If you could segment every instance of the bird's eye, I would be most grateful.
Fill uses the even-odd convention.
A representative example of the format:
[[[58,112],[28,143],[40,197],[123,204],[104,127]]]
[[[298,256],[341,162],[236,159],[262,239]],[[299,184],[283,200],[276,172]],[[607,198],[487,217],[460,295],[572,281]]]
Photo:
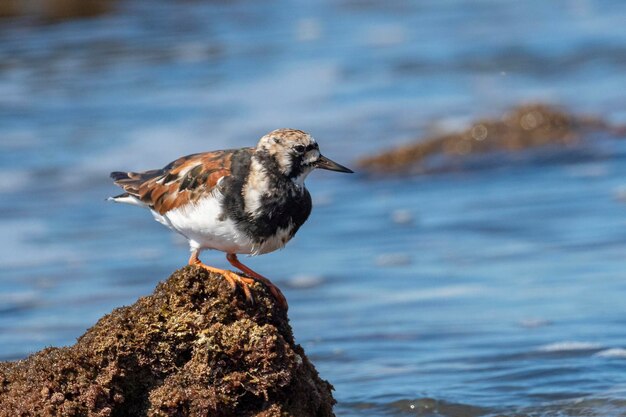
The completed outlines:
[[[305,146],[301,145],[298,145],[294,147],[294,150],[299,153],[303,153],[305,150],[306,149]]]

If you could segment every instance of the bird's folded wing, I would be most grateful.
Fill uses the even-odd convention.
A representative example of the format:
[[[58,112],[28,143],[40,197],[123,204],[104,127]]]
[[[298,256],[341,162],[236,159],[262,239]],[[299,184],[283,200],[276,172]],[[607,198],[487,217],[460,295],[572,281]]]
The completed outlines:
[[[213,190],[221,178],[231,174],[231,166],[234,150],[226,150],[194,154],[182,157],[172,162],[162,169],[137,173],[133,172],[113,172],[111,176],[116,184],[123,188],[126,192],[162,215],[171,210],[196,201]]]

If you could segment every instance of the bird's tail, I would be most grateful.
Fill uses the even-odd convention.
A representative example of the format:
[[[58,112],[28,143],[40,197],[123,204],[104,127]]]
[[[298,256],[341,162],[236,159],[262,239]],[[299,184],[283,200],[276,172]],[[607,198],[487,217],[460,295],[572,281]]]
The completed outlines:
[[[121,187],[127,192],[106,199],[110,201],[140,206],[144,207],[145,205],[136,195],[138,187],[144,180],[143,176],[146,175],[130,172],[121,172],[117,171],[111,172],[110,176],[114,181],[115,184]]]
[[[119,181],[131,179],[128,172],[123,172],[115,171],[110,173],[110,177],[117,183]]]
[[[136,197],[131,195],[128,193],[123,193],[118,195],[109,197],[105,200],[110,201],[117,203],[120,203],[134,205],[142,207],[146,206],[143,202]]]

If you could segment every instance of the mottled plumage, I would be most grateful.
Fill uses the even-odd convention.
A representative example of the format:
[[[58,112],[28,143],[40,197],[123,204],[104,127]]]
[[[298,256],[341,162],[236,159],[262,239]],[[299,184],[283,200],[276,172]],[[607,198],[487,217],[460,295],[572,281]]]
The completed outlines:
[[[182,157],[172,162],[162,169],[146,171],[141,173],[129,172],[114,172],[110,174],[115,183],[124,189],[127,193],[113,198],[132,196],[161,215],[171,210],[186,204],[193,203],[215,187],[219,179],[230,174],[230,169],[233,152],[253,153],[253,148],[238,150],[208,152],[190,155]]]
[[[322,156],[314,139],[303,131],[292,129],[278,129],[262,137],[256,147],[200,153],[179,158],[161,169],[142,172],[113,172],[111,176],[116,184],[123,188],[125,193],[112,198],[113,201],[141,206],[149,208],[156,220],[186,237],[192,251],[190,262],[223,274],[232,283],[240,284],[250,299],[246,278],[202,264],[198,258],[199,251],[206,249],[213,249],[225,252],[230,263],[268,285],[276,297],[287,307],[281,292],[265,278],[241,264],[235,254],[263,254],[282,248],[295,234],[308,217],[312,207],[310,194],[303,185],[306,177],[315,167],[343,172],[352,171]]]

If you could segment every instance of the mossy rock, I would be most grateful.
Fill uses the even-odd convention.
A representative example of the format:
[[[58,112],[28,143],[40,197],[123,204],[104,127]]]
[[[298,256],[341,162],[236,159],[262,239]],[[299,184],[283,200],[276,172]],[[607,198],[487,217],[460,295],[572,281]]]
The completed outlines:
[[[384,150],[378,154],[363,158],[357,163],[363,172],[373,174],[417,174],[463,170],[474,163],[477,155],[495,154],[500,157],[514,155],[528,150],[541,148],[574,149],[583,143],[591,133],[600,133],[610,137],[623,138],[626,134],[626,126],[614,125],[599,117],[571,114],[557,107],[538,103],[518,106],[500,118],[478,120],[463,131],[424,137],[396,148]]]
[[[185,267],[157,286],[154,294],[140,299],[132,306],[119,308],[102,318],[70,347],[45,349],[21,361],[0,363],[0,416],[293,416],[333,416],[332,386],[320,378],[301,347],[295,344],[285,311],[280,308],[264,286],[258,283],[252,289],[255,301],[254,307],[246,302],[242,294],[234,293],[223,277],[196,267]]]

